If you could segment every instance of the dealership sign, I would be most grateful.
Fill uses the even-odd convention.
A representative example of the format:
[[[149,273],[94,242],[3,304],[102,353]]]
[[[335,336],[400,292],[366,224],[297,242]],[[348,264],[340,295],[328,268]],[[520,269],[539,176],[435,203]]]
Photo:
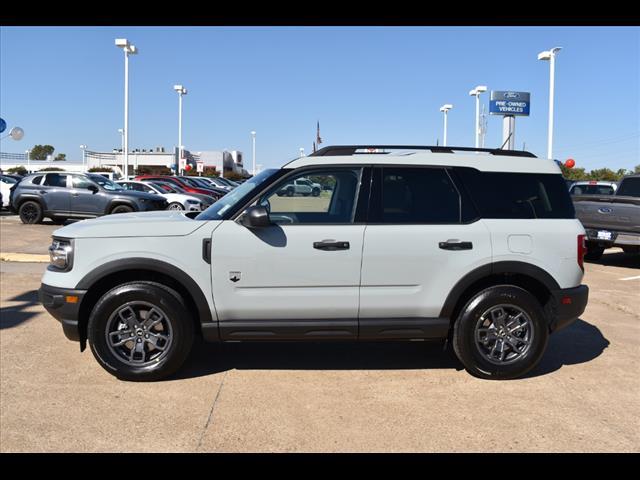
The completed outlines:
[[[530,93],[528,92],[500,91],[491,91],[489,113],[495,115],[504,115],[529,116],[530,104]]]

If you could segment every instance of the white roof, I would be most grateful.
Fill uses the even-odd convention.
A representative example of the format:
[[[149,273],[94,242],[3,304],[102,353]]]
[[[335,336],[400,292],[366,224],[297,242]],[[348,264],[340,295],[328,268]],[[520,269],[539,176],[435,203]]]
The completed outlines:
[[[473,153],[435,153],[418,151],[406,154],[358,154],[342,156],[311,156],[301,157],[286,164],[283,168],[294,168],[319,165],[369,164],[374,165],[379,164],[452,166],[469,167],[475,168],[481,171],[533,173],[550,173],[557,174],[562,172],[554,160],[531,157],[517,156],[495,155],[483,152]]]

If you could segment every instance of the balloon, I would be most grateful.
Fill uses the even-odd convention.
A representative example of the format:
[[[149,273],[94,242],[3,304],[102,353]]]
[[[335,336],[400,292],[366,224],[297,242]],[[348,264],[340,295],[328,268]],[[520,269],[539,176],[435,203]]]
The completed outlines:
[[[188,163],[185,167],[185,171],[190,171],[192,168],[193,167],[189,164]]]
[[[574,159],[569,158],[565,163],[565,166],[570,169],[574,167],[575,166],[575,162]]]

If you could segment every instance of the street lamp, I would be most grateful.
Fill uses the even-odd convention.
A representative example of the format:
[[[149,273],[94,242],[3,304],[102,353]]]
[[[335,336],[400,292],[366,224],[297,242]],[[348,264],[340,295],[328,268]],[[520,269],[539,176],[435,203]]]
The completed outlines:
[[[82,162],[84,171],[86,172],[86,150],[87,146],[83,144],[78,147],[82,150]]]
[[[124,144],[123,148],[124,152],[124,174],[125,180],[128,180],[128,133],[129,135],[128,122],[129,115],[128,106],[129,102],[128,81],[128,75],[129,55],[133,55],[138,53],[138,49],[134,45],[130,44],[128,40],[120,38],[121,39],[115,39],[115,45],[118,47],[123,49],[125,57],[125,72],[124,101]]]
[[[453,104],[446,104],[441,107],[440,106],[440,111],[444,113],[444,135],[443,146],[447,146],[447,115],[449,110],[453,108]]]
[[[183,154],[182,131],[182,97],[187,94],[187,89],[181,85],[174,85],[174,90],[178,93],[179,97],[179,125],[178,146],[179,150],[178,161],[178,170],[181,175],[180,167],[181,161]]]
[[[252,150],[253,154],[252,169],[252,175],[255,175],[256,173],[256,133],[255,131],[251,131],[252,141]]]
[[[477,86],[472,90],[469,93],[470,96],[476,96],[475,125],[474,129],[475,131],[475,148],[479,148],[480,128],[480,107],[479,109],[480,104],[479,97],[480,99],[480,94],[487,91],[487,87],[482,85]]]
[[[30,150],[26,149],[25,152],[27,159],[27,170],[29,174],[30,172]]]
[[[552,159],[553,131],[554,93],[555,62],[555,56],[561,49],[561,47],[555,47],[550,50],[542,52],[538,54],[538,60],[546,60],[550,61],[550,80],[549,103],[548,137],[548,143],[547,158]]]

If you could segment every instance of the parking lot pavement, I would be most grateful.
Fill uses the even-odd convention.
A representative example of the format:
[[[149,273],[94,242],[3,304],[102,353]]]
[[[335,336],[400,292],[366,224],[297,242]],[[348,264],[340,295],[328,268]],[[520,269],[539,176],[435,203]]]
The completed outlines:
[[[471,378],[441,346],[420,343],[252,344],[198,345],[183,369],[170,380],[154,383],[129,383],[116,380],[100,368],[88,350],[81,354],[77,343],[67,341],[58,323],[39,306],[36,293],[45,264],[0,262],[0,451],[262,451],[273,452],[296,451],[553,451],[640,451],[640,442],[640,259],[619,252],[607,253],[600,262],[587,264],[585,281],[590,287],[590,304],[580,320],[551,337],[548,350],[540,366],[526,378],[512,381],[487,381]],[[11,225],[2,217],[1,251],[22,246],[12,237],[33,235],[32,253],[45,253],[52,227]]]

